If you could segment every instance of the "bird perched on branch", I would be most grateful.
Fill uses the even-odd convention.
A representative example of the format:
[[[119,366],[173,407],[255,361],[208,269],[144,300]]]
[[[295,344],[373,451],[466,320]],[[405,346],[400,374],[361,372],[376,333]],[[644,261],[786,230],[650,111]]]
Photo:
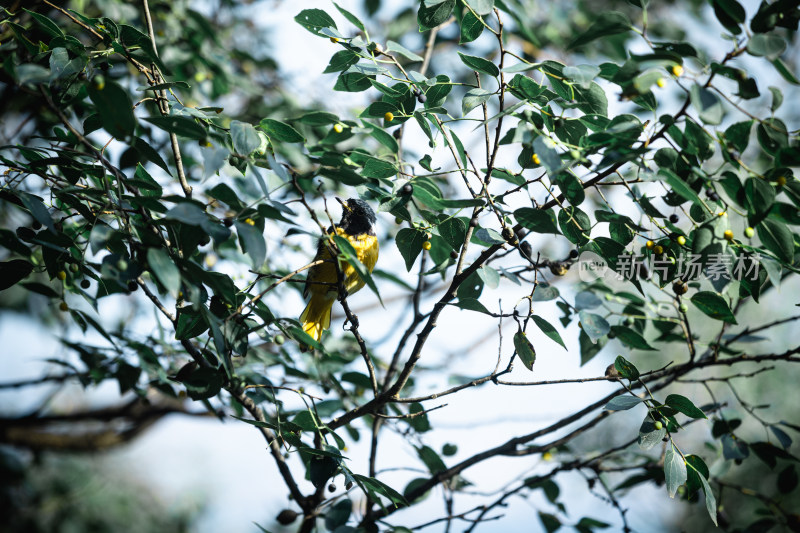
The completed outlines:
[[[324,330],[330,327],[331,308],[338,295],[338,275],[334,256],[331,252],[331,246],[327,237],[321,237],[318,243],[315,261],[323,260],[324,262],[315,266],[310,269],[303,294],[305,298],[310,298],[300,318],[303,331],[316,340],[320,340]],[[343,208],[342,218],[339,224],[328,228],[328,234],[335,234],[347,239],[356,252],[358,260],[364,264],[371,273],[378,259],[379,247],[375,229],[377,219],[373,209],[363,200],[351,198],[346,201],[336,198]],[[347,262],[338,264],[342,279],[341,286],[348,295],[355,293],[365,285],[365,281],[361,278],[354,267]]]

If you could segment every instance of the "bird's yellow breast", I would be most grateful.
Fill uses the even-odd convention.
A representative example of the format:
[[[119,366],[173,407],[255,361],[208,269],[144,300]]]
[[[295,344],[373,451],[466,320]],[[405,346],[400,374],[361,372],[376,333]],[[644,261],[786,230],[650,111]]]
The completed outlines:
[[[337,280],[336,268],[328,246],[321,246],[314,260],[324,260],[325,262],[312,268],[307,278],[309,282],[308,291],[314,294],[319,294],[329,292],[336,294],[336,287],[332,285],[324,285],[319,283],[335,284]],[[379,253],[378,240],[376,236],[365,233],[355,236],[346,234],[341,228],[337,227],[336,230],[338,235],[347,239],[353,247],[356,252],[358,260],[366,266],[368,271],[372,272],[376,264]],[[355,269],[348,263],[344,263],[341,267],[344,278],[343,285],[348,294],[352,294],[358,291],[365,285],[365,281],[360,277]]]

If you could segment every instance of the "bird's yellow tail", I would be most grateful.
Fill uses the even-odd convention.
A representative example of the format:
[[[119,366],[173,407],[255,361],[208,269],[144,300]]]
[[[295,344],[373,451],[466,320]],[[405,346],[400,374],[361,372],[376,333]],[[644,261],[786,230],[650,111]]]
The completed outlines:
[[[321,339],[322,332],[330,326],[332,305],[335,299],[326,298],[321,295],[313,294],[306,307],[300,317],[303,331],[313,338],[318,341]]]

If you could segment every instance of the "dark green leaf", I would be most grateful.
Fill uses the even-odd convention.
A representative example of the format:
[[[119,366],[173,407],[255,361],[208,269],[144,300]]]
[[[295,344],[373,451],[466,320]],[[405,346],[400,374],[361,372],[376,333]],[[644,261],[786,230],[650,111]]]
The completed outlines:
[[[701,291],[692,296],[691,301],[696,306],[705,314],[712,318],[733,324],[737,323],[735,317],[731,311],[727,302],[717,293],[709,291]]]
[[[242,222],[236,221],[235,226],[245,253],[249,256],[254,270],[259,271],[264,263],[266,256],[266,246],[262,231],[255,226]]]
[[[513,340],[515,349],[521,360],[528,370],[532,370],[536,358],[536,354],[533,346],[527,338],[524,332],[518,331],[514,336]]]
[[[688,416],[695,419],[706,418],[708,417],[687,398],[681,395],[675,394],[669,394],[665,400],[665,404]]]
[[[184,116],[156,116],[154,117],[145,117],[143,120],[151,123],[161,129],[170,133],[174,133],[179,136],[197,140],[204,139],[207,133],[205,128],[199,124],[192,118]]]
[[[269,137],[283,142],[292,143],[296,143],[303,142],[305,139],[297,130],[285,123],[269,118],[261,119],[259,126]]]
[[[474,71],[486,74],[495,77],[499,76],[500,72],[497,66],[492,62],[486,59],[480,57],[467,55],[460,52],[458,52],[462,62]]]
[[[159,248],[150,248],[147,252],[147,257],[149,268],[155,276],[174,298],[177,298],[181,285],[181,276],[179,270],[167,253],[167,252]]]
[[[621,342],[633,349],[648,350],[654,351],[656,349],[648,344],[644,337],[634,330],[625,326],[616,325],[611,327],[611,330]]]
[[[90,98],[95,105],[104,129],[117,139],[126,139],[132,135],[136,126],[136,119],[133,112],[133,104],[127,92],[118,84],[114,82],[106,82],[103,87],[92,83],[88,85],[88,93]]]
[[[332,28],[336,29],[337,27],[334,21],[324,10],[316,9],[307,9],[300,12],[294,19],[299,24],[315,35],[326,37],[328,37],[319,31],[323,28]]]
[[[0,262],[0,290],[4,290],[14,285],[29,275],[33,269],[33,265],[27,261],[19,259],[4,262]]]
[[[396,240],[397,247],[404,259],[408,272],[410,270],[419,254],[422,250],[422,245],[425,241],[425,235],[423,232],[408,228],[403,228],[397,233]]]
[[[550,233],[560,235],[561,233],[557,227],[555,215],[551,209],[545,210],[530,208],[521,208],[514,211],[514,217],[520,225],[537,233]]]
[[[543,318],[536,315],[532,315],[531,317],[536,325],[541,329],[543,333],[566,349],[564,342],[557,330],[547,321]]]
[[[621,377],[632,381],[638,379],[640,374],[636,366],[621,356],[617,356],[614,364],[615,368]]]
[[[445,0],[435,3],[428,7],[424,1],[420,3],[420,7],[418,13],[417,20],[421,31],[426,31],[432,29],[446,21],[452,13],[457,0]]]
[[[470,11],[467,11],[462,19],[461,24],[460,44],[468,43],[476,40],[481,34],[485,26],[479,18]]]
[[[758,235],[765,247],[776,255],[781,260],[787,263],[792,263],[794,255],[794,240],[792,232],[785,225],[770,219],[766,219],[757,226]]]

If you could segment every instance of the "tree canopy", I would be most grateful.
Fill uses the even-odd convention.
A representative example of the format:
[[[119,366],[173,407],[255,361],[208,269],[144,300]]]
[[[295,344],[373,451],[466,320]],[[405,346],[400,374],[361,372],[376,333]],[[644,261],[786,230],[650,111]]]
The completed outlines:
[[[16,2],[0,12],[0,134],[0,306],[47,325],[61,324],[65,355],[48,361],[56,370],[35,380],[0,382],[2,390],[76,381],[88,389],[116,380],[120,405],[70,414],[46,405],[32,413],[12,413],[0,419],[0,444],[41,452],[102,450],[131,440],[166,414],[207,412],[262,433],[275,466],[276,498],[292,500],[275,520],[303,531],[407,531],[432,527],[470,530],[503,527],[503,510],[530,498],[544,530],[598,531],[612,527],[629,531],[636,487],[651,485],[705,514],[697,530],[799,530],[795,409],[786,403],[800,359],[797,326],[800,202],[798,118],[798,3],[784,0],[742,6],[737,0],[662,2],[609,0],[547,4],[530,0],[432,0],[307,8],[297,2],[298,43],[269,41],[252,17],[266,3],[73,1]],[[470,393],[491,399],[493,387],[554,399],[565,386],[581,407],[498,435],[486,424],[473,430],[488,437],[478,450],[445,440],[449,399]],[[318,342],[300,328],[301,294],[319,240],[334,253],[336,271],[354,268],[367,287],[355,298],[335,282],[334,326]],[[326,230],[340,219],[335,197],[364,199],[377,212],[381,257],[372,273],[360,263],[350,241]],[[324,72],[287,76],[272,52],[289,47],[294,65],[310,64],[307,52],[322,43],[331,55]],[[586,492],[598,497],[592,513],[578,517],[570,511],[582,497],[559,489],[571,474],[585,478]],[[488,487],[471,477],[471,468],[501,460],[516,465]],[[401,436],[412,459],[398,467],[385,442],[388,434]],[[500,418],[506,406],[482,402],[487,415]],[[314,82],[319,99],[297,98]],[[454,355],[473,333],[483,340]],[[536,403],[529,408],[550,415],[555,406]],[[541,374],[542,365],[558,367],[558,375]],[[605,373],[585,373],[600,361]]]

